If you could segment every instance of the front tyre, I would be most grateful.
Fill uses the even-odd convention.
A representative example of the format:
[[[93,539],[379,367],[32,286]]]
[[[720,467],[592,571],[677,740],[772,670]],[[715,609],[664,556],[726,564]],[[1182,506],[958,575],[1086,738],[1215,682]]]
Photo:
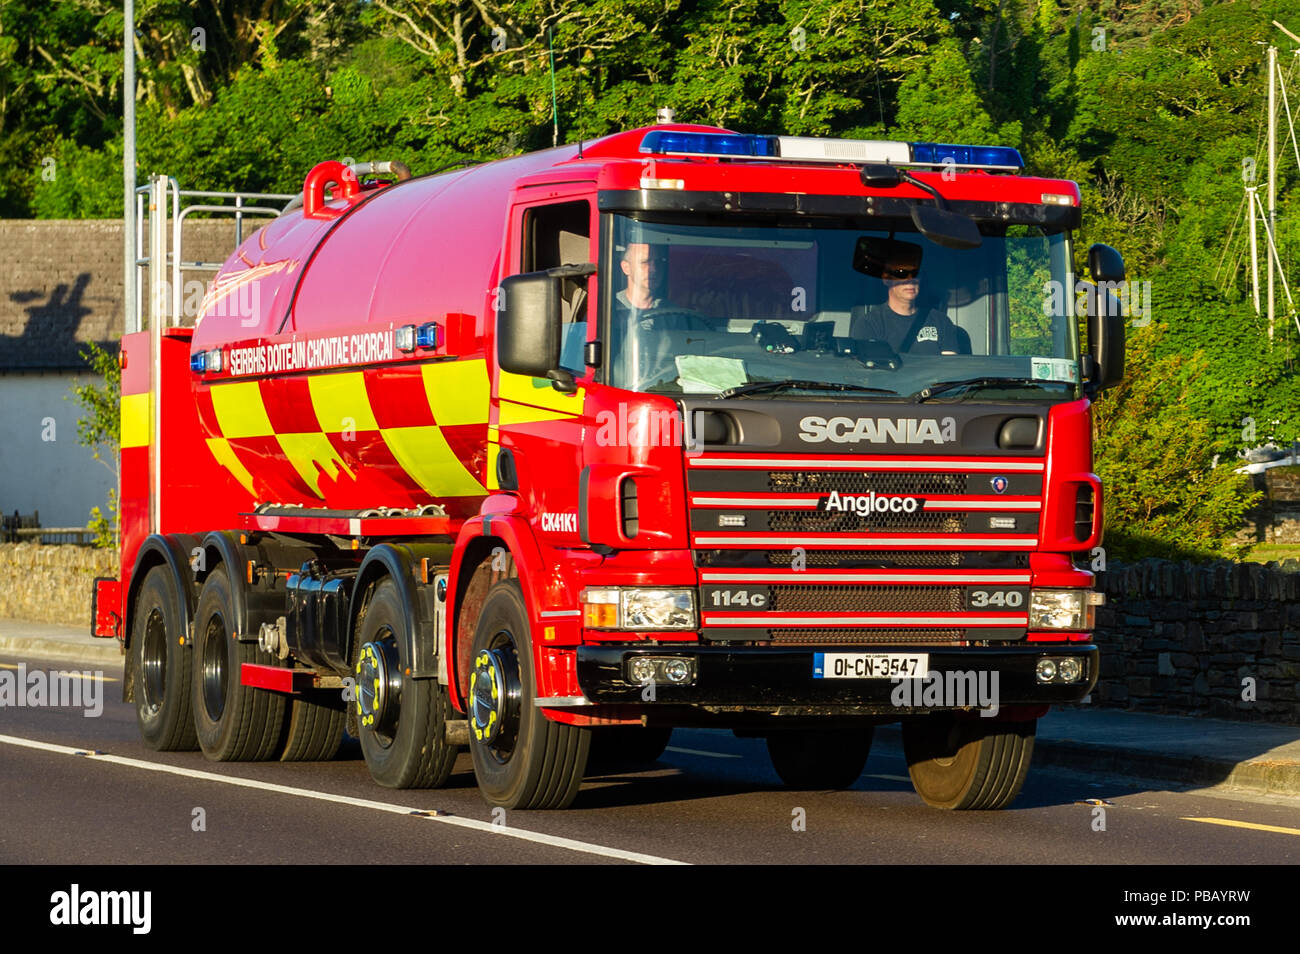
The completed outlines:
[[[928,805],[945,810],[989,810],[1006,808],[1017,796],[1029,771],[1037,720],[1015,722],[992,722],[979,718],[960,718],[944,713],[902,723],[904,751],[915,790]]]
[[[509,809],[554,809],[568,807],[577,795],[587,763],[591,736],[590,729],[548,721],[536,706],[535,670],[526,607],[517,579],[499,582],[489,590],[476,627],[468,698],[470,745],[479,790],[490,804]]]

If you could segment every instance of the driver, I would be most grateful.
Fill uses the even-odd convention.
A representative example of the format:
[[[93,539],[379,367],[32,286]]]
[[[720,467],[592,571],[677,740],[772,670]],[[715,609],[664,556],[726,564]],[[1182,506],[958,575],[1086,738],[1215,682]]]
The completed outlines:
[[[923,308],[919,301],[921,288],[919,278],[922,253],[918,246],[900,242],[894,244],[882,265],[880,276],[887,290],[886,300],[880,304],[867,306],[856,313],[850,325],[850,337],[856,341],[876,340],[886,342],[895,353],[936,354],[969,354],[971,350],[968,336],[944,313],[928,306]]]
[[[660,284],[660,278],[665,272],[666,261],[663,249],[644,243],[629,243],[625,250],[620,265],[627,279],[627,286],[615,295],[615,306],[620,314],[631,317],[661,307],[663,299],[657,296]]]

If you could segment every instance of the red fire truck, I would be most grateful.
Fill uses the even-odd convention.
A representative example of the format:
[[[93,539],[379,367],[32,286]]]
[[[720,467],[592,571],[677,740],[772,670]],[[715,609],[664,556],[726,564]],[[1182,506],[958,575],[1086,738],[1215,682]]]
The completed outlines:
[[[790,787],[849,787],[862,772],[876,725],[899,722],[913,784],[926,803],[948,809],[1003,808],[1016,796],[1027,772],[1037,720],[1051,703],[1083,700],[1099,676],[1088,553],[1101,540],[1101,486],[1091,467],[1090,398],[1122,375],[1124,319],[1099,306],[1081,323],[1075,296],[1094,301],[1098,285],[1076,281],[1070,231],[1080,223],[1076,184],[1025,176],[1014,148],[736,134],[715,127],[666,124],[421,178],[397,164],[318,164],[293,203],[240,245],[209,285],[193,328],[155,306],[149,329],[122,339],[121,579],[96,584],[96,635],[120,638],[127,656],[125,686],[146,745],[158,750],[200,749],[214,760],[327,759],[353,734],[377,783],[396,788],[442,786],[466,745],[485,800],[509,808],[565,808],[576,798],[592,746],[654,759],[674,727],[717,727],[765,740],[776,771]],[[154,195],[154,280],[183,265],[179,244],[166,257],[165,211],[179,202],[166,186]],[[1096,284],[1124,279],[1119,253],[1098,244],[1086,256]]]

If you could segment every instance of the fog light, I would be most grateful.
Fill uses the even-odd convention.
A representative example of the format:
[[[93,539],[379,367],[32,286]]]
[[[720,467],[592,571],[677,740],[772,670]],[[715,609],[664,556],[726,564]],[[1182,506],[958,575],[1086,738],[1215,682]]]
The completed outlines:
[[[690,667],[685,659],[676,658],[667,660],[663,666],[664,674],[668,682],[680,684],[690,680]]]
[[[1041,683],[1050,683],[1057,677],[1057,664],[1053,659],[1047,658],[1038,660],[1036,667],[1036,674],[1037,680]]]
[[[644,684],[654,681],[656,673],[655,661],[649,657],[637,657],[630,662],[629,671],[634,682]]]
[[[697,676],[696,660],[692,657],[676,656],[659,656],[645,655],[625,658],[625,667],[628,681],[634,684],[644,685],[651,684],[683,686],[695,684]]]
[[[1068,683],[1078,682],[1082,678],[1083,672],[1083,666],[1081,660],[1072,657],[1068,657],[1060,660],[1058,667],[1058,675],[1061,680]]]

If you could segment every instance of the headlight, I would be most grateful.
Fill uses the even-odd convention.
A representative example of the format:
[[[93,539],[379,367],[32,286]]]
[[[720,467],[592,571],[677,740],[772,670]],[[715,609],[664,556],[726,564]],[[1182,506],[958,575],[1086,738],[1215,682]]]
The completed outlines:
[[[1053,589],[1032,589],[1029,616],[1029,629],[1092,630],[1095,622],[1094,595],[1091,591],[1076,589],[1059,590]]]
[[[614,588],[586,588],[581,595],[584,613],[584,624],[587,628],[652,631],[697,629],[694,589],[670,589]]]

